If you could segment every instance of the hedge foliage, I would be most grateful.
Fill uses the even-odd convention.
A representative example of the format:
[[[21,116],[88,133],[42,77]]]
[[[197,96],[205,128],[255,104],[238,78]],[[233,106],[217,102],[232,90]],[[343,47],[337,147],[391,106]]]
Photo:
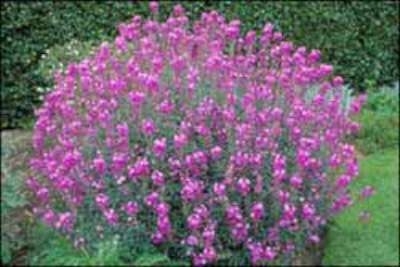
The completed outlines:
[[[238,18],[243,22],[242,30],[261,29],[267,20],[273,23],[298,45],[319,48],[324,56],[324,60],[333,64],[338,74],[342,75],[357,90],[362,91],[367,87],[390,83],[398,79],[399,31],[398,2],[306,2],[216,1],[204,1],[202,2],[181,2],[189,14],[190,18],[199,17],[201,12],[212,9],[220,11],[228,19]],[[131,18],[134,14],[147,15],[147,1],[111,2],[104,1],[84,2],[1,2],[1,76],[2,80],[1,99],[2,103],[1,116],[1,128],[18,127],[32,114],[35,106],[40,102],[39,93],[35,88],[49,86],[47,78],[37,70],[40,59],[47,49],[64,44],[74,39],[84,42],[90,41],[111,40],[116,34],[117,23]],[[166,19],[176,1],[161,1],[161,18]]]

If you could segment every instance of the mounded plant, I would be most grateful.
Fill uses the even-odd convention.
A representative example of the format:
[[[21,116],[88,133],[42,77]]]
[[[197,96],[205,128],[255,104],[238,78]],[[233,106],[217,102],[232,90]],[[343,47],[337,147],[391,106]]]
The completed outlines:
[[[38,110],[33,139],[35,154],[30,163],[33,175],[26,181],[35,196],[33,212],[46,224],[64,233],[78,247],[90,249],[100,240],[117,238],[123,247],[133,250],[149,242],[173,258],[190,258],[195,265],[204,265],[239,254],[243,261],[254,264],[292,263],[307,245],[319,243],[323,229],[333,216],[353,203],[357,196],[349,195],[348,186],[358,175],[358,167],[354,146],[346,142],[346,136],[358,131],[359,125],[351,120],[351,115],[360,111],[364,97],[350,98],[342,78],[333,76],[333,67],[319,62],[320,51],[296,47],[270,24],[266,24],[260,36],[253,31],[240,35],[240,20],[227,22],[215,10],[204,14],[190,26],[182,6],[177,5],[165,23],[157,22],[158,4],[153,1],[150,5],[153,18],[146,20],[138,16],[119,26],[119,34],[113,43],[103,43],[94,54],[78,63],[70,64],[65,71],[55,74],[55,89],[45,97],[43,106]],[[361,192],[364,197],[372,193],[372,187]]]

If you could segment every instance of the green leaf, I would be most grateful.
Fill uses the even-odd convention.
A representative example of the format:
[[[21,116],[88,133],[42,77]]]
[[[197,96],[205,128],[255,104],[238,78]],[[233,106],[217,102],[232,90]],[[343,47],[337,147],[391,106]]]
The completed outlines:
[[[161,254],[142,254],[135,260],[134,265],[144,265],[151,266],[164,263],[168,263],[169,262],[169,258],[165,255]]]

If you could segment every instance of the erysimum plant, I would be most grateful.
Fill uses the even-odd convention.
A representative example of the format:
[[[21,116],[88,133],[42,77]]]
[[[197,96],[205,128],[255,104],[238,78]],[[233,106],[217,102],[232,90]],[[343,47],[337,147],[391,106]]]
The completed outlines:
[[[252,264],[291,263],[308,245],[320,242],[321,231],[333,216],[354,202],[347,187],[359,173],[354,147],[344,141],[346,136],[357,131],[359,127],[350,117],[359,111],[364,98],[349,99],[341,77],[334,77],[332,66],[320,63],[320,51],[296,47],[270,24],[266,24],[259,36],[253,31],[240,36],[240,20],[228,22],[215,11],[205,13],[191,27],[181,5],[174,6],[172,15],[163,23],[157,21],[158,3],[151,2],[152,19],[147,20],[135,15],[130,22],[121,24],[114,43],[103,43],[92,56],[68,66],[65,72],[55,75],[55,88],[45,98],[43,106],[38,110],[33,139],[35,154],[31,161],[32,176],[26,181],[36,198],[33,211],[44,223],[66,234],[77,246],[89,249],[101,239],[118,236],[122,245],[133,249],[147,240],[173,257],[190,258],[195,265],[212,263],[232,252],[238,252]],[[368,188],[363,195],[370,195],[372,189]]]

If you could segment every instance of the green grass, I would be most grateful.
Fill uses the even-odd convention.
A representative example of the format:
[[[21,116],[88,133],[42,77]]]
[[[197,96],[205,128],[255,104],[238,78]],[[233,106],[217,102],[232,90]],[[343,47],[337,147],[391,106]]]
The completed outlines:
[[[370,185],[374,186],[377,194],[363,202],[359,203],[336,218],[336,225],[330,229],[323,264],[326,265],[369,265],[379,266],[386,265],[399,265],[399,149],[392,149],[375,153],[361,159],[360,176],[352,188],[355,194],[361,188],[366,185]],[[367,223],[361,223],[358,218],[361,211],[367,211],[371,213],[371,220]]]

